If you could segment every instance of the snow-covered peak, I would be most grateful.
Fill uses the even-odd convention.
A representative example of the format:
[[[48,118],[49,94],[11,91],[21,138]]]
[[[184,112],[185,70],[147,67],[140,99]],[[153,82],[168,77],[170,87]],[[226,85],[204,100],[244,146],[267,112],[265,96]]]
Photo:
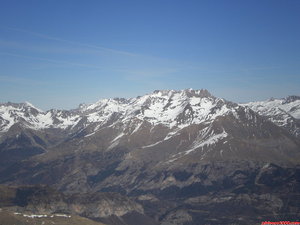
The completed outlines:
[[[288,104],[293,102],[298,101],[300,100],[300,96],[293,95],[291,96],[287,96],[289,97],[285,98],[283,104]]]
[[[300,136],[300,129],[299,122],[295,121],[300,119],[300,96],[290,96],[283,99],[274,99],[274,98],[264,101],[251,102],[246,104],[241,104],[242,106],[246,106],[250,108],[254,111],[263,116],[267,118],[275,124],[284,128],[297,137]]]
[[[92,104],[81,104],[78,109],[70,111],[64,110],[51,110],[44,112],[35,107],[29,102],[17,104],[9,103],[0,105],[0,119],[1,124],[0,131],[5,132],[14,124],[20,122],[25,126],[35,129],[56,128],[64,129],[74,127],[82,120],[86,122],[81,126],[86,126],[96,122],[98,127],[112,120],[112,118],[117,119],[122,122],[130,121],[133,119],[143,121],[148,121],[154,125],[161,124],[170,127],[195,123],[199,123],[212,119],[229,111],[229,107],[226,105],[224,100],[214,97],[205,89],[198,90],[188,89],[183,90],[158,90],[146,95],[128,99],[122,98],[118,98],[102,99]]]
[[[8,131],[10,127],[17,123],[25,127],[28,127],[33,129],[56,128],[66,128],[74,124],[74,120],[78,118],[79,116],[73,114],[68,111],[56,110],[50,110],[45,112],[37,108],[29,102],[21,103],[13,103],[9,102],[7,103],[0,104],[0,132],[4,132]]]
[[[93,124],[95,130],[104,126],[109,126],[116,123],[127,124],[131,121],[140,124],[146,121],[153,125],[160,124],[170,128],[177,127],[183,127],[192,124],[209,123],[217,117],[230,114],[237,115],[238,105],[213,96],[205,89],[198,90],[188,89],[183,90],[157,90],[146,95],[128,99],[122,98],[116,98],[102,99],[92,104],[81,104],[78,109],[72,110],[51,110],[44,112],[38,109],[28,102],[19,104],[11,103],[0,104],[0,132],[6,132],[14,123],[20,123],[27,127],[34,129],[56,128],[65,129],[81,129]],[[296,96],[291,96],[285,99],[272,99],[265,101],[247,103],[240,105],[248,107],[262,115],[267,117],[273,122],[280,126],[292,126],[295,119],[300,119],[300,97]]]
[[[95,103],[87,105],[81,107],[81,111],[83,112],[85,111],[100,110],[103,108],[109,107],[110,108],[114,111],[119,111],[119,109],[122,105],[126,105],[128,102],[128,100],[123,98],[110,98],[108,99],[102,99],[98,101]]]
[[[26,100],[23,104],[24,108],[25,107],[33,108],[40,112],[42,112],[44,111],[40,109],[34,106],[34,105],[27,101]]]
[[[205,89],[195,90],[191,88],[187,89],[175,91],[177,90],[156,90],[151,94],[150,95],[154,97],[156,96],[159,97],[170,97],[175,94],[178,94],[182,96],[193,97],[191,96],[200,97],[214,97]]]
[[[297,119],[300,119],[300,96],[289,96],[289,97],[282,99],[272,99],[274,98],[265,101],[261,101],[251,102],[245,104],[241,104],[241,105],[250,107],[253,110],[263,115],[273,115],[277,113],[281,113],[284,112]]]
[[[126,99],[117,98],[113,99],[103,99],[93,104],[81,106],[79,110],[82,114],[86,116],[89,122],[97,122],[104,124],[112,118],[117,116],[122,123],[136,119],[143,121],[147,121],[154,125],[162,124],[168,127],[183,126],[193,123],[199,123],[213,119],[220,115],[224,115],[230,111],[229,107],[224,100],[214,97],[206,90],[197,90],[187,89],[179,91],[169,90],[157,90],[152,93],[134,98]]]

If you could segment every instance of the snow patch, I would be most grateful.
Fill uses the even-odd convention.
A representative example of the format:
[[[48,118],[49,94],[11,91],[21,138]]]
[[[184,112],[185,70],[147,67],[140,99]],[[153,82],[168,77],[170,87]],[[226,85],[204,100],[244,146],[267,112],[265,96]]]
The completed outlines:
[[[138,131],[142,124],[143,123],[139,123],[131,133],[131,135]]]
[[[159,141],[153,144],[152,144],[145,146],[140,147],[142,148],[149,148],[157,145],[163,142],[164,140],[160,141]]]
[[[85,137],[89,137],[95,134],[95,132],[93,132],[91,133],[84,136]]]
[[[224,129],[223,132],[219,134],[215,134],[203,140],[196,141],[193,145],[194,146],[190,149],[186,151],[185,150],[185,155],[186,155],[194,151],[199,148],[203,148],[205,146],[209,146],[215,144],[221,140],[227,137],[228,135],[225,131]]]
[[[42,214],[29,214],[13,213],[16,215],[23,215],[23,217],[32,218],[46,218],[61,217],[70,218],[71,216],[72,215],[60,214],[54,214],[50,215]]]
[[[113,143],[119,139],[126,134],[122,133],[120,134],[111,141],[111,143]]]
[[[27,214],[23,214],[24,217],[33,218],[41,218],[48,217],[48,215],[42,215],[30,214],[32,215]]]

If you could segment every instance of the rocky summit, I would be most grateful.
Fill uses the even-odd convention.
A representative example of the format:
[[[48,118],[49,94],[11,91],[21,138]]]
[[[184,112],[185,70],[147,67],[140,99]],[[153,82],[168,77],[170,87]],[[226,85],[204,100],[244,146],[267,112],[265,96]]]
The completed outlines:
[[[238,104],[214,96],[205,89],[197,90],[188,89],[180,91],[166,90],[159,90],[143,96],[127,99],[121,98],[103,99],[93,104],[82,104],[76,109],[43,111],[28,103],[8,103],[0,104],[0,159],[1,207],[6,216],[16,217],[17,213],[36,215],[72,215],[98,223],[117,225],[154,224],[175,225],[259,224],[263,221],[297,220],[300,216],[300,97],[292,96],[282,99],[271,99],[266,101]]]

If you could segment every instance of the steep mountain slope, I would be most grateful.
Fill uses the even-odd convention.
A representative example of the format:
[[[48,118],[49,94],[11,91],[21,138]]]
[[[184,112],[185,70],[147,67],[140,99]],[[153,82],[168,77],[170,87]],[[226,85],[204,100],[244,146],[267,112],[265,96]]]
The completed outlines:
[[[265,110],[256,110],[266,106],[262,103],[250,103],[246,105],[239,105],[213,96],[206,90],[194,90],[190,89],[179,91],[156,91],[145,96],[129,99],[105,99],[89,105],[82,105],[77,109],[69,111],[51,110],[45,113],[27,104],[9,104],[1,106],[0,116],[2,127],[0,154],[4,155],[19,146],[27,146],[17,140],[18,135],[24,134],[30,148],[39,147],[40,152],[34,152],[26,157],[22,155],[12,162],[0,168],[0,182],[10,185],[25,184],[45,184],[53,186],[69,194],[97,192],[114,192],[133,197],[143,205],[147,214],[164,224],[230,224],[236,222],[236,215],[240,216],[240,224],[250,224],[246,221],[257,222],[264,218],[276,218],[275,214],[287,219],[299,214],[298,202],[300,177],[298,167],[300,160],[300,141],[296,131],[288,128],[297,126],[297,110],[300,103],[295,98],[281,102],[287,114],[295,120],[290,120],[291,126],[281,125],[281,120],[271,116],[271,105]],[[36,112],[27,115],[27,110]],[[231,213],[225,210],[232,207]]]
[[[22,104],[2,104],[0,113],[2,128],[1,142],[5,144],[2,149],[6,148],[10,145],[17,145],[10,140],[25,136],[28,138],[31,145],[46,148],[63,148],[65,152],[69,145],[73,152],[74,144],[78,146],[77,139],[82,144],[92,145],[94,141],[98,142],[106,136],[105,140],[100,143],[95,143],[94,148],[100,148],[111,149],[122,143],[122,147],[147,149],[173,140],[184,131],[189,134],[189,140],[184,141],[186,151],[180,151],[187,155],[197,149],[216,144],[222,140],[227,143],[231,138],[235,141],[248,138],[250,134],[254,137],[273,136],[277,140],[275,133],[279,133],[284,136],[289,135],[262,118],[245,107],[215,97],[205,90],[193,90],[189,89],[181,91],[156,91],[151,94],[131,99],[105,99],[91,105],[81,105],[78,109],[70,111],[51,110],[43,113],[28,103]],[[298,116],[297,105],[300,101],[286,100],[283,104],[290,104],[284,107]],[[251,106],[256,110],[261,107],[259,103],[250,103],[246,106]],[[31,130],[29,135],[24,135],[23,129]],[[240,133],[233,129],[243,129],[246,133]],[[276,120],[276,125],[286,127]],[[193,129],[192,141],[189,129]],[[228,133],[224,126],[234,134]],[[258,110],[260,114],[267,115]],[[294,129],[291,133],[295,135]],[[296,122],[292,125],[297,126]]]

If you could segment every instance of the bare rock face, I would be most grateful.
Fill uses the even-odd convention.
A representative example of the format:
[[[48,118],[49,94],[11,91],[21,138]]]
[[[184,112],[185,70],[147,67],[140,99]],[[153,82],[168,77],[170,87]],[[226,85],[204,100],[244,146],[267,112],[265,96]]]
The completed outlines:
[[[180,91],[165,90],[130,99],[105,99],[89,105],[81,105],[78,109],[67,111],[58,110],[42,111],[29,104],[0,104],[0,182],[7,185],[42,184],[54,187],[61,192],[53,193],[34,192],[25,209],[34,211],[52,213],[58,210],[91,218],[107,218],[101,222],[111,224],[125,224],[120,219],[134,225],[134,218],[140,218],[140,223],[151,223],[192,225],[201,224],[254,224],[266,220],[291,220],[299,216],[299,201],[300,179],[299,171],[300,153],[299,124],[300,100],[296,97],[244,104],[240,105],[213,96],[206,90],[196,90],[189,89]]]

